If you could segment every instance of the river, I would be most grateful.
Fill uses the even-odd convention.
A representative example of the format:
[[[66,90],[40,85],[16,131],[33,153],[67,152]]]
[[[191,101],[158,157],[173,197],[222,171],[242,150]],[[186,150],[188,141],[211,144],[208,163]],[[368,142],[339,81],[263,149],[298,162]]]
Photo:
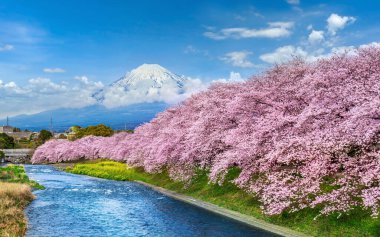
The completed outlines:
[[[162,236],[166,237],[177,236],[234,236],[238,237],[251,236],[261,236],[266,237],[277,236],[262,230],[254,228],[165,196],[142,185],[132,182],[124,182],[107,180],[67,173],[57,170],[53,166],[35,165],[25,165],[26,171],[30,178],[45,186],[46,190],[39,190],[33,191],[38,198],[30,204],[26,210],[26,214],[29,220],[28,237],[62,237],[66,236],[73,237],[138,236]]]

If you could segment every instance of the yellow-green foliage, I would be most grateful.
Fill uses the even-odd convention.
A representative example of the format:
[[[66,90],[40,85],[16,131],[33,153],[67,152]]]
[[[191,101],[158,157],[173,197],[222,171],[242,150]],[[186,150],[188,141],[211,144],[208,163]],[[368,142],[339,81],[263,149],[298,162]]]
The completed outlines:
[[[6,182],[19,183],[24,183],[29,185],[33,188],[38,189],[44,189],[44,187],[36,182],[32,180],[31,181],[25,172],[25,171],[24,167],[20,165],[9,165],[5,167],[0,167],[0,181]]]
[[[76,164],[74,167],[66,167],[66,171],[73,173],[82,174],[102,178],[122,181],[126,181],[141,180],[141,174],[135,171],[135,169],[127,167],[126,165],[121,163],[110,161],[103,161],[99,163]]]
[[[89,126],[85,128],[81,128],[77,131],[76,136],[78,138],[80,138],[91,135],[95,136],[99,136],[108,137],[113,135],[114,133],[114,131],[109,127],[102,124],[98,124],[100,125],[93,126]]]
[[[140,168],[130,168],[126,164],[112,161],[103,161],[91,161],[79,164],[66,168],[66,171],[74,173],[115,180],[139,180],[199,199],[208,202],[233,210],[265,220],[269,222],[284,226],[315,236],[380,236],[380,221],[375,219],[371,219],[368,214],[360,210],[355,210],[348,216],[343,215],[340,217],[336,216],[321,217],[314,221],[314,217],[318,214],[318,210],[305,210],[295,213],[286,213],[276,216],[267,216],[263,215],[260,209],[260,203],[255,199],[253,195],[248,194],[237,187],[231,182],[240,172],[237,168],[230,170],[222,186],[208,183],[207,171],[199,171],[190,184],[186,184],[174,181],[170,179],[166,172],[154,174],[149,174],[145,172]]]

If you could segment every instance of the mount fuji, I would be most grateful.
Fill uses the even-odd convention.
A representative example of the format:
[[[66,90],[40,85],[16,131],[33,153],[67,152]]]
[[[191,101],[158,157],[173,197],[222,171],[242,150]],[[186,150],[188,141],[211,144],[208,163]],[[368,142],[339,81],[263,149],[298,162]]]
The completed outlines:
[[[143,64],[125,75],[118,80],[98,92],[94,93],[93,97],[97,100],[97,102],[107,107],[111,108],[133,104],[148,102],[165,102],[171,104],[180,101],[184,96],[186,83],[190,81],[186,78],[173,73],[158,64]]]
[[[192,93],[200,89],[202,85],[184,77],[171,72],[158,64],[143,64],[125,75],[115,82],[92,94],[92,97],[95,101],[94,105],[81,108],[62,108],[46,111],[31,115],[21,115],[10,118],[11,125],[22,129],[37,130],[49,128],[51,115],[53,118],[53,126],[55,131],[62,131],[73,125],[86,126],[102,123],[117,129],[132,129],[141,124],[149,121],[156,116],[156,114],[166,109],[171,105],[179,102],[187,97]],[[0,120],[0,124],[5,122]]]

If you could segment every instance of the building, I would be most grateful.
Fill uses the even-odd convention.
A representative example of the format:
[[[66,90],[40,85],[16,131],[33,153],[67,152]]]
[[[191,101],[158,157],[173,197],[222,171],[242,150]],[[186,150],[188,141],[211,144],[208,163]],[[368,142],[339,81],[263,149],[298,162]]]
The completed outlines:
[[[14,132],[9,134],[8,135],[12,137],[17,141],[19,141],[23,139],[25,140],[25,139],[29,140],[29,139],[34,137],[35,139],[38,135],[39,134],[35,132],[31,132],[22,131],[18,132]]]
[[[13,133],[14,129],[14,127],[10,126],[6,125],[8,126],[0,126],[0,133]]]
[[[67,139],[68,134],[66,133],[54,133],[54,138],[59,139]]]
[[[0,126],[0,133],[5,133],[9,136],[12,137],[17,141],[19,141],[23,139],[27,139],[27,140],[35,138],[39,135],[35,132],[15,130],[15,128],[11,126]]]

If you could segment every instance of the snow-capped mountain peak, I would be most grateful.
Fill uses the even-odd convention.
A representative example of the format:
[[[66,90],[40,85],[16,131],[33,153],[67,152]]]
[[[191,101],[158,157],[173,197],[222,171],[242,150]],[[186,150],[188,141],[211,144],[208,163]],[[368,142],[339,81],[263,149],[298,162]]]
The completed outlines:
[[[149,87],[157,88],[161,88],[163,86],[168,83],[170,84],[175,83],[179,88],[183,87],[184,82],[186,79],[178,75],[173,73],[161,66],[157,64],[143,64],[130,72],[110,86],[121,86],[134,87],[137,85],[141,86],[141,84],[149,85]]]
[[[171,72],[158,64],[143,64],[130,72],[102,90],[94,94],[94,98],[99,102],[109,107],[118,106],[131,103],[137,103],[141,101],[152,101],[150,102],[167,100],[168,97],[176,97],[184,93],[184,85],[188,79]]]

